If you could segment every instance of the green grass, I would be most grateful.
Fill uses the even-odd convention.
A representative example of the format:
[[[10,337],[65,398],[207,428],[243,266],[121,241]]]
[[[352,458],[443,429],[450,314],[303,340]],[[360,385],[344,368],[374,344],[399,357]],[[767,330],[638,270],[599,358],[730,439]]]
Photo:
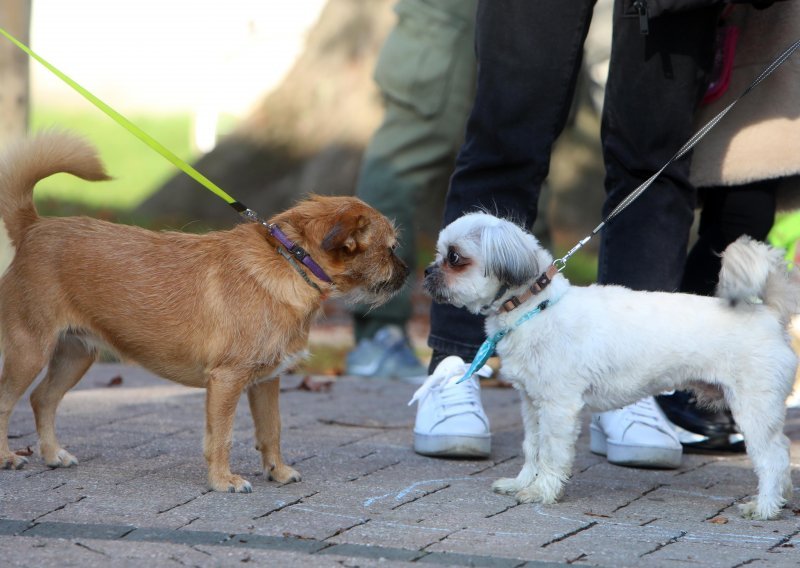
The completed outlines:
[[[598,259],[597,255],[591,252],[580,251],[575,254],[569,259],[563,272],[566,277],[572,284],[584,286],[596,283],[597,277]],[[562,257],[567,251],[562,251],[556,255],[556,258]]]
[[[82,206],[93,210],[128,211],[136,207],[163,183],[177,172],[177,168],[99,110],[92,108],[83,109],[39,107],[33,106],[31,114],[31,132],[46,129],[70,130],[96,144],[108,172],[114,179],[108,182],[87,182],[65,174],[58,174],[37,184],[35,199],[48,214],[58,214],[59,202]],[[129,119],[177,155],[190,163],[195,158],[191,146],[191,118],[189,113],[157,115],[129,115]],[[65,212],[74,213],[73,207],[65,207]]]

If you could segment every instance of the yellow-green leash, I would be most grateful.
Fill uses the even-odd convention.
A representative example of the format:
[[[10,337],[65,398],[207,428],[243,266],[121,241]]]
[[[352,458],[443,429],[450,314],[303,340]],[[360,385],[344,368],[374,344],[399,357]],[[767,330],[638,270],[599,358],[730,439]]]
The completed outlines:
[[[103,112],[124,128],[185,173],[233,207],[236,211],[249,220],[266,224],[257,214],[236,200],[193,167],[175,154],[131,121],[87,90],[36,53],[4,29],[0,27],[0,33],[24,52],[37,61]]]
[[[26,45],[2,28],[0,28],[0,33],[24,52],[36,60],[112,119],[193,179],[222,199],[247,220],[259,223],[267,228],[268,232],[286,249],[286,257],[309,285],[322,292],[318,285],[311,280],[295,261],[299,261],[323,282],[332,283],[331,279],[303,248],[288,238],[277,225],[268,223],[255,212],[231,196],[131,121],[87,90],[33,51]]]

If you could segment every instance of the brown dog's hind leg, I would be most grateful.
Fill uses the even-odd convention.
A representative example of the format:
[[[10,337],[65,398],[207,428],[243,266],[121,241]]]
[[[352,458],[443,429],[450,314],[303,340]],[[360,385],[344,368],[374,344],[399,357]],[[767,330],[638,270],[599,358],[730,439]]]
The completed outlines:
[[[0,376],[0,469],[18,469],[24,466],[28,460],[11,452],[8,442],[8,427],[11,414],[16,403],[33,381],[44,366],[48,351],[31,339],[16,335],[12,338],[7,335],[4,342],[5,352],[2,372]]]
[[[55,433],[55,418],[58,405],[67,391],[77,383],[96,359],[97,351],[73,335],[66,335],[61,337],[51,358],[46,376],[31,394],[30,400],[34,413],[39,440],[40,452],[46,464],[51,467],[67,467],[78,464],[78,460],[60,446]]]
[[[206,396],[206,430],[204,440],[204,453],[209,469],[209,484],[214,491],[250,493],[252,488],[249,482],[242,477],[231,473],[229,459],[235,413],[237,404],[243,389],[244,383],[238,374],[226,369],[216,369],[211,372],[208,380]]]
[[[281,434],[281,422],[279,404],[280,378],[275,378],[252,386],[248,391],[248,396],[251,412],[255,427],[256,449],[261,452],[264,471],[268,474],[271,479],[280,483],[287,483],[300,481],[300,474],[292,468],[284,464],[281,454],[280,442]]]

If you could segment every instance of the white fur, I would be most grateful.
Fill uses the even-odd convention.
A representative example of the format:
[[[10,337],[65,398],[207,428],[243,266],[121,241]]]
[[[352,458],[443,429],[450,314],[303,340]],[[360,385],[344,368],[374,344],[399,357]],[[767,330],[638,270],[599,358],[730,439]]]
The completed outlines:
[[[510,272],[519,272],[521,260],[531,265],[532,281],[553,262],[549,253],[541,248],[535,238],[511,223],[480,212],[453,221],[439,236],[436,260],[426,275],[425,287],[433,297],[487,315],[487,336],[507,327],[546,298],[556,302],[509,333],[497,346],[504,377],[511,379],[521,395],[525,435],[523,468],[516,478],[497,480],[494,491],[515,495],[520,502],[556,502],[570,473],[579,429],[579,414],[584,405],[600,411],[621,407],[649,395],[672,389],[691,388],[692,383],[706,382],[720,387],[743,434],[759,480],[758,497],[742,508],[746,516],[761,519],[775,518],[791,494],[789,442],[783,432],[785,400],[791,391],[798,360],[789,344],[785,327],[800,298],[797,282],[789,278],[780,254],[763,244],[745,237],[730,246],[723,256],[720,289],[724,297],[705,297],[674,293],[633,291],[619,286],[572,287],[562,274],[556,275],[549,287],[506,315],[496,310],[505,299],[523,292],[530,283],[512,287],[496,300],[503,283],[491,268],[498,257],[506,259],[510,251],[517,251]],[[448,265],[447,256],[454,249],[468,264],[457,271]],[[499,243],[513,232],[513,240]],[[764,303],[750,301],[757,295]]]

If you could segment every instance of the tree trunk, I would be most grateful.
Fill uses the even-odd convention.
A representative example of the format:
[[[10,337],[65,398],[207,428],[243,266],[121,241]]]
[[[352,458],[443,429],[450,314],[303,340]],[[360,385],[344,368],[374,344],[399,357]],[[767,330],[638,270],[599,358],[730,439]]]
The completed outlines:
[[[0,149],[11,141],[26,134],[28,126],[29,104],[29,63],[27,55],[5,38],[0,37]],[[30,0],[0,0],[0,24],[11,34],[28,45],[30,24],[31,4]]]
[[[392,9],[395,0],[329,0],[309,34],[305,49],[283,82],[213,150],[199,159],[195,167],[231,195],[265,217],[289,207],[306,194],[352,194],[364,147],[382,117],[382,104],[372,76],[378,52],[395,19]],[[183,173],[171,179],[140,207],[140,212],[160,225],[177,226],[188,220],[199,220],[192,228],[227,226],[235,219],[234,211]]]

